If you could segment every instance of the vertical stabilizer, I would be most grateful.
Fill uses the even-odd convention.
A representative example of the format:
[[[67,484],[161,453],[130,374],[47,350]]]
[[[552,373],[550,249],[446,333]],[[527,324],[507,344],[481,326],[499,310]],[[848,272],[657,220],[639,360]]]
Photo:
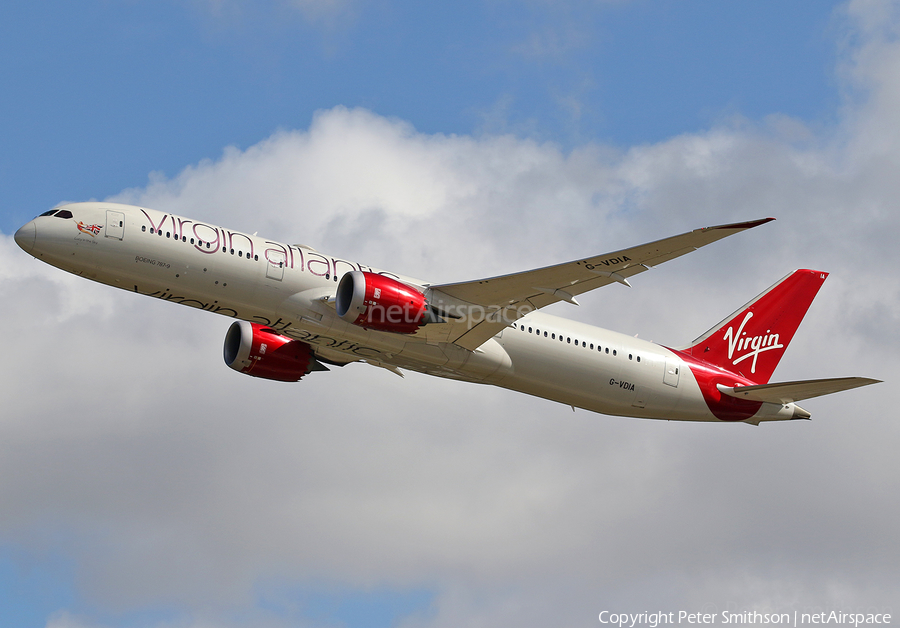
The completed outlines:
[[[768,382],[809,307],[828,274],[824,272],[804,269],[795,271],[782,279],[730,316],[701,336],[683,350],[695,358],[741,375],[757,383],[764,384]]]

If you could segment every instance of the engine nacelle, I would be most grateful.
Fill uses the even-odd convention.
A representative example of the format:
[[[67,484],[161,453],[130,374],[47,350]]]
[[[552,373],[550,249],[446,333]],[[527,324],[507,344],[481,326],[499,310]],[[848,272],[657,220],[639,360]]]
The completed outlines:
[[[296,382],[311,370],[325,370],[315,359],[312,348],[308,344],[282,336],[269,327],[245,321],[235,321],[227,332],[224,344],[224,359],[227,366],[242,373],[257,377],[279,381]]]
[[[337,313],[343,320],[365,328],[404,334],[414,333],[419,327],[434,320],[424,294],[408,285],[386,276],[364,271],[351,271],[342,277],[337,290],[335,306]]]

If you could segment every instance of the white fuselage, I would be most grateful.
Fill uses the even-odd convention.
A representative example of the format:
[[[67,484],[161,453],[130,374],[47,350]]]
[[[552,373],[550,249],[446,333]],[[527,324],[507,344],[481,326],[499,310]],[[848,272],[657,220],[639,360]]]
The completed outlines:
[[[530,313],[473,352],[446,342],[427,342],[421,337],[365,329],[336,317],[332,300],[341,275],[352,270],[382,272],[357,263],[325,255],[306,247],[280,243],[149,209],[108,203],[79,203],[61,207],[74,213],[74,217],[40,216],[20,230],[15,238],[25,250],[43,261],[89,279],[156,298],[272,327],[282,335],[310,344],[326,361],[340,363],[361,360],[390,368],[401,368],[455,379],[492,384],[604,414],[665,419],[718,421],[707,406],[691,368],[676,351],[632,337],[539,312]],[[791,418],[793,405],[765,404],[759,409],[753,421]],[[382,273],[417,286],[429,286],[420,280]]]

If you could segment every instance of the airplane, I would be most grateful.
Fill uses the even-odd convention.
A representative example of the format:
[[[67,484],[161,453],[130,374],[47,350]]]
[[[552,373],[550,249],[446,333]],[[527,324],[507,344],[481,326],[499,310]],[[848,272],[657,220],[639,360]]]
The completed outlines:
[[[633,276],[719,240],[775,220],[771,218],[703,228],[642,245],[533,270],[461,283],[433,284],[321,253],[306,245],[283,243],[148,208],[101,201],[56,206],[21,227],[14,236],[17,245],[36,259],[96,282],[235,319],[224,336],[224,363],[241,374],[292,383],[313,372],[358,362],[381,367],[401,376],[405,370],[470,382],[490,384],[602,414],[654,419],[746,423],[811,418],[796,402],[875,383],[880,380],[852,377],[772,383],[768,382],[828,273],[804,268],[790,273],[688,345],[669,347],[541,312],[541,308],[560,301],[577,304],[577,295],[615,283],[629,286]]]

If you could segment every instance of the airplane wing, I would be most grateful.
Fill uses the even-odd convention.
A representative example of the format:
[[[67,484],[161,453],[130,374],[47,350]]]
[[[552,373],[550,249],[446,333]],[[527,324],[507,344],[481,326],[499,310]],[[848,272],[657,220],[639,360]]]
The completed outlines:
[[[879,380],[857,377],[846,377],[844,378],[821,379],[746,386],[728,387],[718,384],[719,391],[726,395],[737,398],[770,403],[786,404],[881,382]]]
[[[440,340],[448,341],[470,350],[474,350],[514,321],[535,310],[559,301],[565,301],[576,304],[575,296],[615,282],[630,286],[628,278],[723,238],[774,220],[773,218],[703,228],[635,247],[529,271],[474,281],[430,286],[430,305],[447,320],[455,320]]]

